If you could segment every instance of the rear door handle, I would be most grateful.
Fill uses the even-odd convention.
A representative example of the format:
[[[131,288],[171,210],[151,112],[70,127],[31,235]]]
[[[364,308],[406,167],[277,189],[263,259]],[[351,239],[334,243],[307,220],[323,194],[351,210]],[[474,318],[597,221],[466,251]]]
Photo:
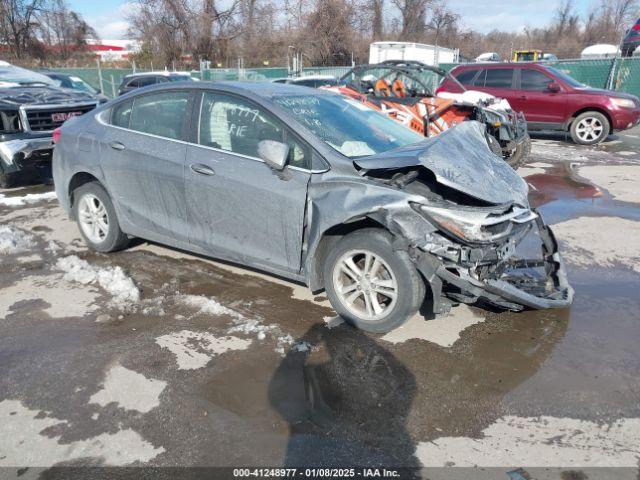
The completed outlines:
[[[204,175],[210,176],[215,175],[215,171],[209,167],[205,165],[201,164],[191,164],[190,166],[191,170],[199,174]]]
[[[528,97],[525,95],[522,95],[518,97],[520,100],[526,100]]]
[[[116,150],[120,151],[125,150],[125,146],[122,143],[118,142],[112,142],[111,144],[110,142],[110,147]]]

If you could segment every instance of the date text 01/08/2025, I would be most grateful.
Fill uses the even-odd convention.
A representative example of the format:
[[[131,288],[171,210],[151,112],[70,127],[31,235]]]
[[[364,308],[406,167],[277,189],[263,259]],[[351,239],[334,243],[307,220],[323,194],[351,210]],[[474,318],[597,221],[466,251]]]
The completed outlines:
[[[274,478],[291,478],[295,477],[310,478],[355,478],[359,477],[366,478],[397,478],[401,476],[399,471],[394,469],[378,468],[279,468],[237,468],[233,470],[233,478],[251,477]]]

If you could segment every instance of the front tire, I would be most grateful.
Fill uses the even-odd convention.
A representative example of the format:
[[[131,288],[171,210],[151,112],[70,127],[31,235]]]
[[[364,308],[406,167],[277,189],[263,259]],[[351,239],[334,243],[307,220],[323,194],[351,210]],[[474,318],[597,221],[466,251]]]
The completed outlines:
[[[81,186],[74,191],[74,214],[84,241],[91,249],[101,252],[110,252],[122,249],[128,244],[128,238],[120,228],[113,205],[107,192],[98,182],[90,182]]]
[[[581,145],[593,145],[601,142],[607,138],[610,132],[610,124],[606,116],[601,113],[593,111],[588,111],[577,116],[572,123],[570,129],[570,134],[574,142]]]
[[[362,330],[377,333],[385,333],[398,327],[404,323],[417,312],[425,296],[425,284],[406,252],[394,250],[391,235],[380,229],[364,229],[349,234],[342,238],[328,254],[323,269],[325,288],[329,299],[336,312],[350,324]]]
[[[505,159],[510,166],[515,170],[524,165],[529,157],[531,150],[531,139],[529,135],[530,134],[526,134],[524,141],[519,144],[513,151],[510,156],[506,157]]]

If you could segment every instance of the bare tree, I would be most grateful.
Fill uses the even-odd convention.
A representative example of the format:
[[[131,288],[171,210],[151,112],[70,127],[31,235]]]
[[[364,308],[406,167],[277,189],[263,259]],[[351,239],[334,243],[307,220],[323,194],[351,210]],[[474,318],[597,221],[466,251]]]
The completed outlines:
[[[400,13],[402,21],[402,27],[401,36],[403,40],[419,41],[423,39],[426,29],[426,19],[428,6],[432,4],[432,0],[391,0],[393,4],[397,7]]]
[[[34,32],[37,26],[37,15],[45,5],[45,0],[3,0],[0,4],[0,35],[2,42],[6,44],[9,48],[10,53],[16,58],[22,58],[26,53],[31,42],[35,37]]]

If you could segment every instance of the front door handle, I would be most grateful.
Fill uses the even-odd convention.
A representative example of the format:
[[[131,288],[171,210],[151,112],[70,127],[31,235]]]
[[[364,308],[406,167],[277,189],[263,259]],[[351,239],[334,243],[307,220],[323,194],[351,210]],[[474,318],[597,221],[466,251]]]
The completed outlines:
[[[518,97],[520,100],[527,100],[528,97],[525,95],[522,95]]]
[[[125,147],[122,143],[115,141],[110,143],[110,147],[116,150],[121,151],[125,149]]]
[[[215,171],[209,167],[205,165],[201,164],[191,164],[190,167],[193,171],[199,174],[210,176],[215,174]]]

